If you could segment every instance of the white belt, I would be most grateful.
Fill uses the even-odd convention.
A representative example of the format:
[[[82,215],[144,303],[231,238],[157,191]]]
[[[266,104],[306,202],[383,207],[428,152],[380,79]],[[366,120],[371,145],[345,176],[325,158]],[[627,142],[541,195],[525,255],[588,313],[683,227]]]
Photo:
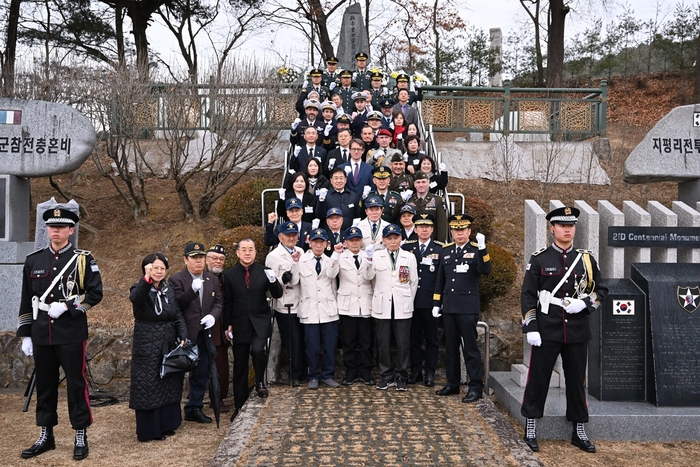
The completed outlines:
[[[39,302],[38,307],[39,309],[44,311],[48,311],[50,307],[50,305],[42,302]]]
[[[565,307],[569,305],[571,300],[567,299],[562,299],[554,297],[550,297],[550,303],[557,305],[561,307]]]

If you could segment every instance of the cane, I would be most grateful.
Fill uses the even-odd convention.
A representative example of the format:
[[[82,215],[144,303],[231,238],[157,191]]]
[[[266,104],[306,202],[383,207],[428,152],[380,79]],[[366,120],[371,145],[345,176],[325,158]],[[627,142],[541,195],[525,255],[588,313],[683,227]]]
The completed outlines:
[[[26,398],[22,412],[27,412],[35,387],[36,383],[36,370],[34,369],[27,387],[24,394]]]
[[[292,327],[291,318],[291,309],[293,306],[293,304],[289,303],[284,305],[287,309],[288,323],[288,338],[289,346],[288,350],[289,366],[289,381],[290,387],[293,387],[292,382],[292,350],[293,346],[291,325]]]

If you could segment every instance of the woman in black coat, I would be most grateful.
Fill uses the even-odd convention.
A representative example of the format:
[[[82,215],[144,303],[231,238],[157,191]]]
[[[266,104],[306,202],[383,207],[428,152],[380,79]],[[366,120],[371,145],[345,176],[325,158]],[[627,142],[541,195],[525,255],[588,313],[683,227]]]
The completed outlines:
[[[308,192],[308,180],[306,174],[302,172],[297,172],[289,177],[287,184],[284,190],[284,198],[280,197],[280,200],[277,205],[277,214],[278,218],[287,220],[285,205],[285,200],[294,197],[299,198],[302,202],[303,213],[301,218],[305,222],[312,222],[315,217],[314,208],[316,204],[317,197]]]
[[[305,170],[305,175],[306,173],[308,183],[307,192],[314,196],[317,196],[317,190],[325,188],[330,190],[331,186],[330,181],[323,175],[319,161],[314,158],[310,158],[307,162]]]
[[[153,253],[146,256],[142,262],[143,277],[131,287],[130,294],[135,322],[132,350],[131,369],[130,400],[129,407],[135,410],[137,439],[141,441],[162,440],[180,426],[181,420],[180,402],[182,395],[184,373],[172,373],[161,379],[160,372],[163,355],[174,348],[179,338],[184,343],[188,333],[172,287],[165,279],[168,267],[167,258],[161,253]]]

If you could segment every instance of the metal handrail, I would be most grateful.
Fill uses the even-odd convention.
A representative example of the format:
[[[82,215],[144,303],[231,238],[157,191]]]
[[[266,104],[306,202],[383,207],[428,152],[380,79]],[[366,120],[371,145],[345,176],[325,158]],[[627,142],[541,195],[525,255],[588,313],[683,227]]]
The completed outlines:
[[[460,214],[464,214],[465,210],[465,196],[461,193],[451,192],[453,193],[446,193],[446,194],[448,201],[448,205],[451,205],[451,202],[449,200],[450,197],[457,197],[461,199],[461,209],[459,212]]]

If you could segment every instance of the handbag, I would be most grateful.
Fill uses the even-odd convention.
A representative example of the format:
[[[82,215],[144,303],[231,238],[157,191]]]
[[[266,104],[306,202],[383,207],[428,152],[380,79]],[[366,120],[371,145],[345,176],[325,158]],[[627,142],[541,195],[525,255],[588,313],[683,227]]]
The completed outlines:
[[[167,375],[172,373],[185,372],[193,370],[197,367],[199,360],[199,351],[197,345],[193,344],[188,341],[184,346],[177,345],[174,349],[167,353],[163,357],[160,373],[160,377],[163,378]]]

